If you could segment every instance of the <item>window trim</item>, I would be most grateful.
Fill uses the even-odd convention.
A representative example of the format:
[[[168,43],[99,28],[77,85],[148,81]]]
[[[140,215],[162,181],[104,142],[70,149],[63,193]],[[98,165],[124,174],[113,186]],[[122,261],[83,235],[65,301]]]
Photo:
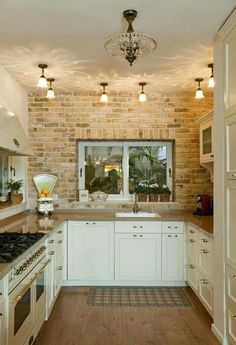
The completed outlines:
[[[167,150],[167,169],[166,173],[167,179],[167,185],[171,191],[170,200],[173,201],[173,141],[154,141],[156,140],[148,141],[134,141],[130,140],[118,141],[109,140],[105,141],[104,140],[88,141],[78,141],[78,189],[85,189],[85,147],[90,146],[115,146],[123,148],[123,158],[122,162],[123,178],[123,194],[109,194],[107,200],[112,201],[128,201],[132,200],[132,194],[129,194],[128,187],[129,170],[128,151],[129,146],[166,146]]]

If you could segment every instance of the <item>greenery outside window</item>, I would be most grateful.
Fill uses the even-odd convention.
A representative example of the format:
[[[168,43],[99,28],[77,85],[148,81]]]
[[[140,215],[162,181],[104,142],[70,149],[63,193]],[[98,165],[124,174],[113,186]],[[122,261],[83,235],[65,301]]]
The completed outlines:
[[[161,185],[167,185],[172,192],[172,152],[173,148],[172,142],[158,141],[90,141],[84,141],[78,143],[78,157],[79,167],[78,171],[79,189],[88,189],[90,194],[98,190],[106,192],[109,196],[109,200],[130,200],[136,184],[141,181],[147,181]]]

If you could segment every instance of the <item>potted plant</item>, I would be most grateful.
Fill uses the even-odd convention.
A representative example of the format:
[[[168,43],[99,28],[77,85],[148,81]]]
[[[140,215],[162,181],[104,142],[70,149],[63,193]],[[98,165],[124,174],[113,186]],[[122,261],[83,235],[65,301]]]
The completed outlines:
[[[158,196],[160,193],[160,188],[158,184],[154,182],[149,184],[149,202],[157,202],[158,200]]]
[[[24,183],[22,179],[14,181],[13,179],[12,179],[7,182],[7,186],[10,193],[10,198],[12,203],[15,204],[21,203],[23,200],[23,194],[19,192]]]
[[[147,200],[147,196],[149,192],[149,182],[146,180],[142,180],[144,181],[140,181],[139,183],[135,185],[134,189],[134,193],[136,193],[138,197],[138,201],[141,202],[146,202]]]
[[[163,202],[169,202],[170,200],[170,196],[171,192],[168,187],[167,185],[163,185],[160,190],[160,201]]]

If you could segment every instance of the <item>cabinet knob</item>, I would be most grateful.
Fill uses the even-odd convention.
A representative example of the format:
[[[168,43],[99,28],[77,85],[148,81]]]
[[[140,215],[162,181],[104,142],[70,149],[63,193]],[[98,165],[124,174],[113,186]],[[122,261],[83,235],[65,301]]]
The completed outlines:
[[[235,274],[231,276],[233,277],[231,278],[236,279],[236,275]]]
[[[64,241],[60,240],[57,242],[61,244],[61,243]]]
[[[141,230],[143,227],[144,226],[140,226]]]
[[[214,158],[214,154],[210,154],[210,157],[213,158]]]
[[[178,235],[175,235],[175,238],[178,238]]]
[[[133,234],[133,237],[137,237],[137,235],[135,234]]]
[[[194,230],[190,230],[190,234],[191,232],[192,234],[196,232]]]
[[[192,239],[189,239],[190,244],[191,243],[194,243],[196,241]]]
[[[50,245],[51,244],[54,243],[54,240],[49,240]]]
[[[62,234],[62,231],[61,230],[56,233],[61,234]]]
[[[209,284],[207,283],[209,282],[205,279],[201,279],[201,283],[205,285]]]
[[[59,271],[63,269],[63,266],[58,266],[58,269]]]
[[[142,235],[138,236],[142,238],[144,236]]]
[[[195,267],[195,266],[191,264],[190,263],[189,268],[194,269]]]
[[[137,226],[133,226],[133,228],[137,228]]]
[[[203,238],[200,240],[204,243],[208,243],[208,240],[204,238]]]
[[[206,254],[210,253],[209,252],[208,250],[203,249],[202,248],[201,253]]]
[[[230,176],[235,177],[236,177],[236,174],[233,174]]]
[[[167,236],[170,238],[173,236],[169,235]]]
[[[50,255],[54,255],[55,252],[54,251],[50,251],[49,254]]]

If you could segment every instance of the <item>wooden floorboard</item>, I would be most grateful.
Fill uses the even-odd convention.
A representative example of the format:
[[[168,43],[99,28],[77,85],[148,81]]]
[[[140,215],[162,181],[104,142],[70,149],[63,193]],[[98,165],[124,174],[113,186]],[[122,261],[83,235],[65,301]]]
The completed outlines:
[[[186,288],[194,307],[192,308],[173,308],[141,307],[99,307],[87,306],[86,301],[88,292],[88,288],[80,287],[64,287],[61,292],[48,321],[44,323],[39,335],[34,345],[219,345],[219,343],[211,331],[211,326],[212,320],[190,288]]]

